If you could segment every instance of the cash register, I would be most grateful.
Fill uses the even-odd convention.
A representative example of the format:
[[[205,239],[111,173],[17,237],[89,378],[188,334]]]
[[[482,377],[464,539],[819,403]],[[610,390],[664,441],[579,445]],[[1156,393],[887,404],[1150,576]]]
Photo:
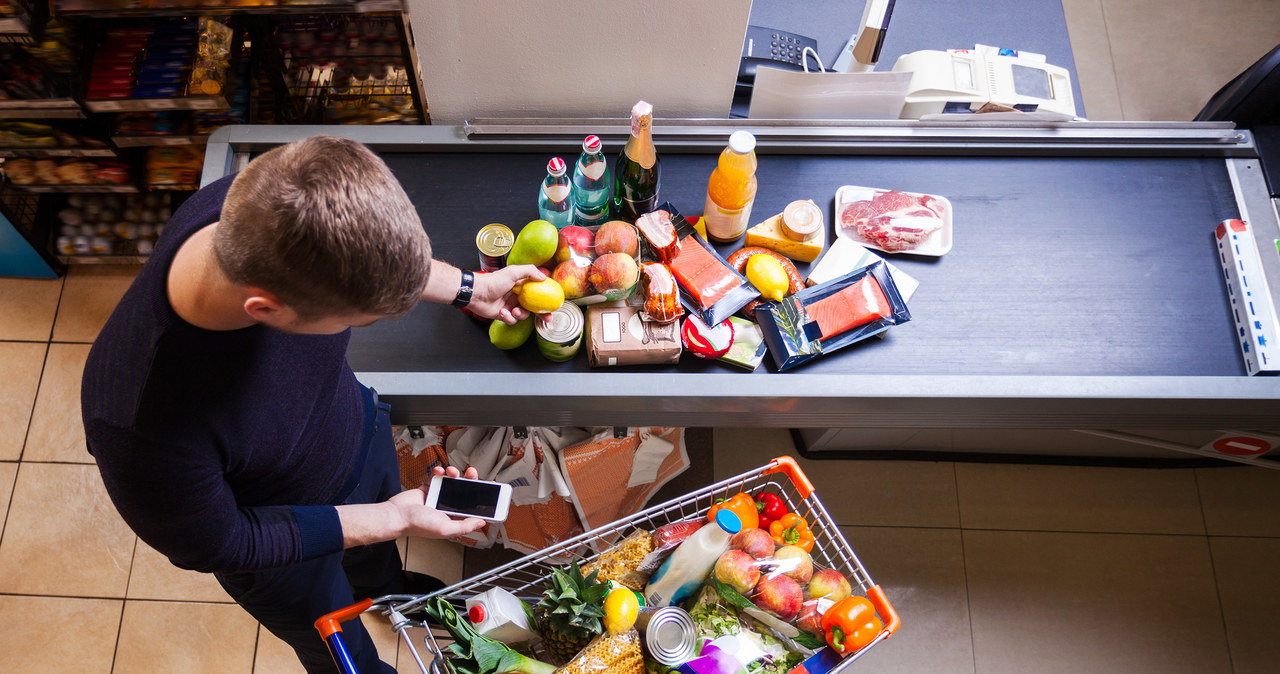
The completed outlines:
[[[997,109],[1049,113],[1068,119],[1075,118],[1076,110],[1069,72],[1064,68],[1046,63],[1043,56],[979,45],[974,50],[916,51],[899,57],[891,70],[912,73],[902,114],[902,119],[915,119],[938,114],[964,114]]]

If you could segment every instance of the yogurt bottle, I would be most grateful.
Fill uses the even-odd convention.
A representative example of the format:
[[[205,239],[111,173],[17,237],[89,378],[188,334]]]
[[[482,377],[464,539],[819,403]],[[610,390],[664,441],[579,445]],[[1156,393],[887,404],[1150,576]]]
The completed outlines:
[[[652,607],[668,606],[681,604],[698,590],[718,559],[729,547],[730,538],[741,530],[741,520],[735,513],[723,508],[716,513],[714,523],[718,526],[703,526],[681,544],[653,575],[643,593],[647,604]]]

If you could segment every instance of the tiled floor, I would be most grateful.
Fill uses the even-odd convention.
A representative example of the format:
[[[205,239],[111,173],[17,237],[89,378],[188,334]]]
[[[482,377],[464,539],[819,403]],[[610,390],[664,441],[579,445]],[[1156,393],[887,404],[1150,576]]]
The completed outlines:
[[[855,671],[918,672],[1273,672],[1280,661],[1280,646],[1272,627],[1280,592],[1280,472],[1242,467],[1161,470],[879,461],[803,462],[844,533],[905,619],[899,633],[870,652]],[[78,420],[79,373],[93,337],[136,271],[130,268],[78,267],[60,281],[0,279],[0,620],[0,672],[196,672],[286,674],[301,671],[290,650],[232,604],[210,577],[177,569],[135,537],[114,512],[87,453]],[[1280,15],[1275,0],[1223,0],[1213,3],[1142,0],[1064,0],[1086,107],[1092,119],[1190,119],[1218,87],[1280,40]],[[718,477],[749,469],[793,449],[785,433],[717,429],[713,464]],[[454,580],[462,578],[463,551],[452,545],[415,539],[403,542],[408,566]],[[367,618],[384,658],[406,673],[417,668],[383,623]]]

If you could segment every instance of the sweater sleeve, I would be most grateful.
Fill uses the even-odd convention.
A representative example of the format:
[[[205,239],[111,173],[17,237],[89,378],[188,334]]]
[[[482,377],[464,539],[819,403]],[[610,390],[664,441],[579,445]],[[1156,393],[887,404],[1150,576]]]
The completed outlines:
[[[335,506],[290,506],[238,507],[213,448],[169,443],[159,444],[99,421],[86,427],[86,435],[112,501],[128,525],[143,541],[170,559],[178,567],[205,572],[238,573],[279,567],[343,550],[343,536]]]

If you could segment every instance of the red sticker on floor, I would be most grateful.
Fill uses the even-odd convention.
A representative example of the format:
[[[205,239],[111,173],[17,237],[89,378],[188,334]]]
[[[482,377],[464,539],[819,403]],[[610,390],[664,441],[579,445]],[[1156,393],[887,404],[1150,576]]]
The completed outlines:
[[[1227,436],[1213,442],[1212,446],[1217,452],[1237,456],[1256,456],[1270,451],[1272,447],[1270,443],[1262,439],[1246,436]]]

